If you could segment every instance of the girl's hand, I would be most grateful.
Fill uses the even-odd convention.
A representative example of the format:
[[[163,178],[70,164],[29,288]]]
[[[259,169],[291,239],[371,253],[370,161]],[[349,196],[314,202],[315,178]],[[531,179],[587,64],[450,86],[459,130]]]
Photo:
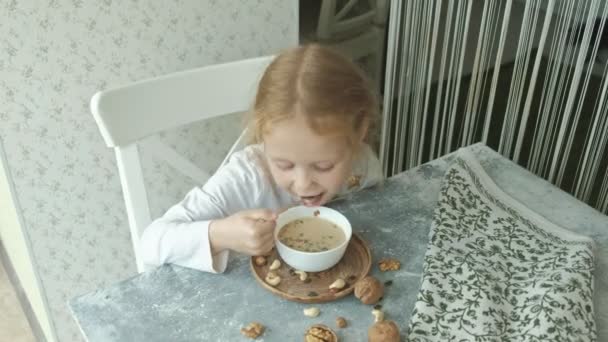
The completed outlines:
[[[257,209],[255,210],[243,211],[223,219],[211,221],[209,225],[209,237],[212,250],[214,254],[223,250],[228,249],[241,253],[251,255],[265,255],[274,247],[274,237],[273,235],[276,224],[277,215],[269,209]]]

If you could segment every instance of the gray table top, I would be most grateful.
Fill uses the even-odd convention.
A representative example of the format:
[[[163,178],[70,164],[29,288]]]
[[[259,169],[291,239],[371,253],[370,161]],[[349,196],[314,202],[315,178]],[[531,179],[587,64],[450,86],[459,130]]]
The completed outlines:
[[[252,321],[259,321],[267,327],[266,333],[257,341],[301,341],[306,330],[310,325],[320,323],[332,327],[338,334],[341,341],[366,341],[367,328],[373,323],[372,307],[360,303],[353,295],[331,303],[308,305],[284,300],[263,289],[252,277],[246,256],[232,256],[225,274],[210,274],[176,266],[167,265],[136,276],[108,287],[72,299],[69,304],[75,318],[88,341],[244,341],[249,340],[240,334],[240,328]],[[416,299],[429,230],[443,175],[454,155],[448,155],[388,179],[383,185],[363,191],[331,205],[345,214],[351,222],[354,230],[369,242],[374,260],[384,257],[395,257],[402,261],[400,271],[381,273],[374,264],[371,273],[383,281],[392,280],[381,303],[387,317],[397,322],[404,335]],[[593,238],[597,245],[595,305],[599,341],[608,341],[608,217],[534,175],[483,145],[477,144],[468,147],[488,174],[501,189],[533,210],[565,228]],[[316,319],[303,316],[303,308],[317,306],[322,312]],[[334,322],[337,316],[346,317],[350,325],[344,329],[337,329]]]

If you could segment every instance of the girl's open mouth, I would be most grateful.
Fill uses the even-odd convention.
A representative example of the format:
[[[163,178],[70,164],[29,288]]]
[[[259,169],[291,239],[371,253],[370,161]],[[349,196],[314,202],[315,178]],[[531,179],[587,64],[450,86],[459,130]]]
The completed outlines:
[[[319,206],[321,203],[324,193],[320,193],[320,194],[313,196],[304,196],[300,197],[302,204],[309,207],[315,206]]]

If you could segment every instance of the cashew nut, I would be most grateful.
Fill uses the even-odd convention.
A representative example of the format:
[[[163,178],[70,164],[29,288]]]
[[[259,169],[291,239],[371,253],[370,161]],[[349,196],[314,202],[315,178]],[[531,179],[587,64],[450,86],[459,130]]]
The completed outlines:
[[[281,279],[280,276],[277,275],[273,272],[268,272],[268,273],[266,276],[265,280],[268,284],[272,286],[276,286],[280,283]]]
[[[330,291],[332,289],[339,290],[345,287],[345,281],[342,279],[338,279],[333,283],[329,286]]]
[[[269,268],[270,271],[273,271],[279,269],[281,265],[281,262],[277,259],[275,259],[272,263]]]
[[[306,280],[308,276],[306,272],[304,271],[300,271],[296,270],[294,273],[298,274],[301,281],[305,281]]]
[[[310,307],[303,310],[305,316],[310,317],[316,317],[320,314],[320,310],[318,308],[314,307]]]
[[[375,319],[375,323],[376,323],[380,322],[384,320],[384,315],[383,311],[377,309],[373,309],[375,310],[372,310],[372,315],[374,315]]]

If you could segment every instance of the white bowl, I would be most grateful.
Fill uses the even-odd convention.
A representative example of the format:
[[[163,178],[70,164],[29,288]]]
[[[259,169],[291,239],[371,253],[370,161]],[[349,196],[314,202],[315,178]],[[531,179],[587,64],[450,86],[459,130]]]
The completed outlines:
[[[330,268],[337,264],[341,259],[345,252],[352,235],[352,228],[347,218],[336,210],[325,207],[314,207],[298,206],[289,209],[279,215],[277,219],[276,228],[274,234],[276,248],[278,253],[285,263],[297,270],[309,272],[319,272]],[[335,248],[321,252],[305,252],[293,249],[280,242],[278,238],[279,231],[288,223],[294,220],[309,217],[314,217],[317,210],[319,212],[316,217],[322,218],[335,224],[342,229],[346,238],[344,242]]]

